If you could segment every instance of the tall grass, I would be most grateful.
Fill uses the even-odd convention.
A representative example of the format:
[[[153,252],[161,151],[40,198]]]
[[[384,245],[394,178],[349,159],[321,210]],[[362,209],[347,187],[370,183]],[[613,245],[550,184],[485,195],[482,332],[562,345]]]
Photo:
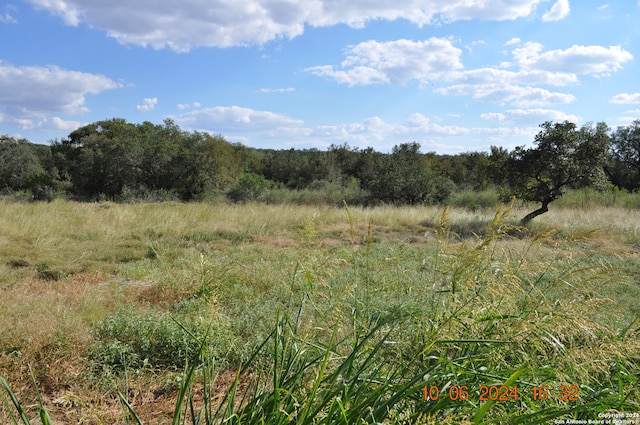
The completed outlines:
[[[625,261],[632,253],[626,223],[612,224],[609,216],[591,219],[594,226],[610,225],[610,240],[595,232],[584,234],[579,224],[557,221],[555,228],[534,227],[526,233],[513,228],[520,213],[507,205],[492,213],[485,210],[381,207],[372,209],[288,206],[180,204],[80,205],[77,210],[59,201],[46,205],[8,205],[0,218],[5,222],[20,220],[28,232],[11,229],[0,234],[18,245],[2,246],[12,277],[3,281],[3,304],[20,333],[3,323],[0,362],[13,389],[3,380],[2,420],[21,424],[39,415],[41,405],[57,423],[64,423],[60,403],[51,403],[72,392],[86,405],[121,402],[116,416],[87,415],[88,408],[78,408],[77,419],[85,423],[115,422],[215,424],[220,423],[545,423],[554,418],[594,419],[605,410],[638,411],[640,396],[637,390],[639,365],[638,310],[629,299],[639,292],[634,277],[638,270]],[[556,389],[547,399],[533,399],[533,388],[563,386],[578,388],[579,400],[564,400]],[[480,400],[483,386],[517,388],[518,398]],[[42,402],[35,405],[34,385],[11,372],[32,364],[36,389],[43,392]],[[42,324],[48,321],[36,312],[50,311],[52,328],[29,329],[19,318]],[[39,254],[16,263],[22,244],[34,244]],[[66,366],[71,364],[77,384],[53,385],[64,380]],[[41,262],[62,273],[49,278],[37,271]],[[36,296],[33,306],[24,303],[18,312],[10,308],[17,299]],[[423,388],[439,392],[438,400],[426,400]],[[68,266],[59,250],[66,250],[75,263]],[[144,402],[145,391],[158,394],[153,402]],[[31,340],[19,341],[18,334],[27,335]]]

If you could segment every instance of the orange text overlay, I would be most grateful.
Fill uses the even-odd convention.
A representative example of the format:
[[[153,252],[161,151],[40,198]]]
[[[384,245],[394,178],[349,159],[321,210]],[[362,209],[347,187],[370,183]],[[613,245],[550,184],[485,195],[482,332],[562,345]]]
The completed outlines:
[[[422,387],[422,392],[424,400],[431,401],[436,401],[442,398],[464,401],[473,398],[479,401],[513,401],[517,400],[526,393],[529,396],[535,401],[542,400],[579,401],[579,388],[574,385],[562,385],[555,387],[542,385],[530,387],[526,389],[517,386],[495,385],[482,385],[475,391],[470,390],[468,386],[462,385],[454,385],[441,389],[436,385]]]

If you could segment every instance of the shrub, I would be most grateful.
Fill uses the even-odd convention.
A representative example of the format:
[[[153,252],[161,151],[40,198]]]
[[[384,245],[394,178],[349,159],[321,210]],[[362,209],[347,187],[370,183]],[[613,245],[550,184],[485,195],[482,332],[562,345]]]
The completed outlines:
[[[129,308],[124,308],[97,324],[94,334],[96,341],[91,348],[90,358],[98,369],[108,369],[118,372],[129,368],[138,369],[146,367],[181,368],[200,348],[197,339],[205,339],[205,335],[210,334],[209,338],[211,355],[215,357],[225,357],[231,352],[233,337],[230,326],[220,317],[205,324],[202,320],[189,320],[184,323],[167,314],[151,312],[137,313]]]
[[[255,173],[250,172],[242,175],[239,179],[234,188],[228,193],[228,197],[232,200],[238,202],[260,200],[265,192],[273,186],[272,182],[268,180],[263,176]]]

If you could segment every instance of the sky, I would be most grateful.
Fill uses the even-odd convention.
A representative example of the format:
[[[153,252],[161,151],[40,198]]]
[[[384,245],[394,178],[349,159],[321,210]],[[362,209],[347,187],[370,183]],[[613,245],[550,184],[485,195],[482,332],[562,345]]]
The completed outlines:
[[[640,118],[640,0],[155,0],[0,0],[0,134],[42,143],[63,139],[80,126],[106,119],[123,118],[132,123],[173,121],[186,131],[204,131],[250,147],[280,149],[321,149],[343,144],[385,152],[402,143],[419,142],[423,151],[444,154],[489,150],[491,146],[513,147],[531,144],[543,121],[570,121],[580,125],[604,121],[613,129]]]

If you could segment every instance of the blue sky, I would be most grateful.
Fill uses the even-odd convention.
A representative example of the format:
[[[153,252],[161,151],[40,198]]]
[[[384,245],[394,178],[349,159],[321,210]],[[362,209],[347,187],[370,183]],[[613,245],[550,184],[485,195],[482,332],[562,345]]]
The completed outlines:
[[[543,121],[606,122],[613,128],[640,119],[640,0],[625,0],[249,0],[1,0],[0,5],[0,133],[41,143],[63,138],[81,125],[117,117],[133,122],[151,121],[158,124],[169,117],[186,130],[221,134],[230,141],[261,148],[325,148],[336,143],[388,152],[396,144],[417,141],[424,150],[453,154],[466,151],[487,151],[492,144],[509,148],[530,143]]]

